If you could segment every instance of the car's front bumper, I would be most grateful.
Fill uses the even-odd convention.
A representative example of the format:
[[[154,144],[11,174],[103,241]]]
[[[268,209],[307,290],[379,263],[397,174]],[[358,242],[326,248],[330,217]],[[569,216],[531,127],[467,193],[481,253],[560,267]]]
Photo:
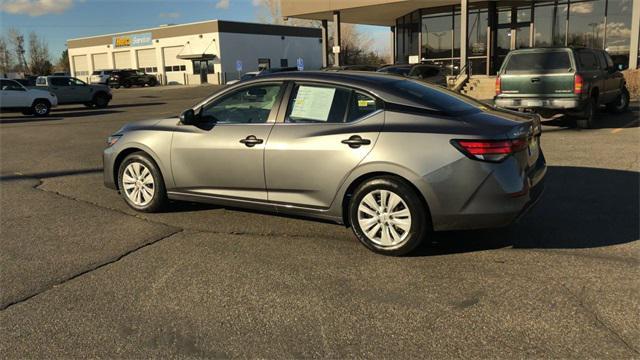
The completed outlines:
[[[567,98],[503,98],[497,97],[494,101],[496,106],[511,109],[533,109],[540,108],[544,109],[567,110],[577,109],[582,107],[582,103],[581,99]]]
[[[108,188],[112,189],[117,190],[115,175],[115,171],[114,166],[116,158],[116,154],[113,147],[107,147],[103,152],[103,177],[104,185]]]

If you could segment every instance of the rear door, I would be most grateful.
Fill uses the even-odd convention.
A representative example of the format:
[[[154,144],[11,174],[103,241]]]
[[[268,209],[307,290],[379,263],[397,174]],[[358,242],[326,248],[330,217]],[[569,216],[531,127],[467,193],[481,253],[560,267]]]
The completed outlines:
[[[339,188],[349,174],[373,148],[384,122],[384,114],[381,103],[371,95],[351,88],[315,83],[300,82],[291,85],[288,106],[280,112],[278,122],[274,126],[265,151],[265,175],[269,201],[277,205],[284,206],[291,205],[323,209],[330,207]]]
[[[605,96],[600,98],[600,101],[605,100],[606,102],[606,91],[604,87],[605,81],[602,70],[598,60],[597,55],[594,51],[587,49],[581,49],[576,51],[579,67],[580,74],[582,75],[585,85],[582,86],[588,85],[587,90],[591,93],[595,88],[601,95]]]
[[[69,80],[70,88],[70,101],[75,102],[88,102],[92,101],[93,97],[93,92],[94,88],[88,85],[82,81],[76,78],[72,78]]]
[[[570,51],[565,49],[560,49],[551,51],[522,51],[511,53],[506,59],[500,74],[501,90],[504,97],[533,98],[541,98],[573,96],[575,64],[573,63]],[[539,106],[534,103],[529,106]]]
[[[25,108],[31,106],[31,99],[27,92],[25,88],[15,81],[3,79],[4,80],[0,80],[0,107],[5,108]]]

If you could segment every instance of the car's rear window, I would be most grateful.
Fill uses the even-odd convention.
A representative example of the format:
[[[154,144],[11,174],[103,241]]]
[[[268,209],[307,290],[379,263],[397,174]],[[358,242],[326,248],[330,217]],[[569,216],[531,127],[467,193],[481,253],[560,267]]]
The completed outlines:
[[[101,71],[95,71],[91,74],[94,75],[100,75],[101,73]]]
[[[504,68],[504,73],[549,73],[568,72],[572,67],[569,55],[569,53],[565,51],[557,51],[553,52],[527,53],[519,53],[513,54],[507,59],[507,63]]]
[[[391,83],[391,87],[402,93],[408,98],[415,102],[426,106],[432,109],[448,113],[456,113],[480,109],[486,105],[475,100],[438,86],[432,85],[417,81],[409,80],[402,80]]]

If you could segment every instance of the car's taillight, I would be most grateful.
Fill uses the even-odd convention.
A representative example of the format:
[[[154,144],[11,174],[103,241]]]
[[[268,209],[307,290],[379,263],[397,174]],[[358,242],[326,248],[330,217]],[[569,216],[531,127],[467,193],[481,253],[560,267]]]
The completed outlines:
[[[500,95],[501,93],[501,80],[500,76],[498,76],[496,77],[495,86],[495,91],[496,95]]]
[[[498,162],[503,160],[510,155],[526,149],[528,145],[526,138],[517,138],[519,139],[501,140],[452,140],[451,144],[468,157],[472,159],[493,162]]]
[[[581,75],[577,74],[575,74],[574,81],[574,94],[582,94],[583,90],[583,79]]]

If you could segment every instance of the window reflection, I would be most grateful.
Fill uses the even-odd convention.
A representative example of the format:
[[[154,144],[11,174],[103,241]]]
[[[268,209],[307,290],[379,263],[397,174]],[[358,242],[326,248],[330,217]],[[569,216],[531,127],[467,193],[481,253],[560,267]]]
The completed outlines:
[[[535,9],[535,46],[539,47],[560,46],[564,46],[566,35],[566,26],[567,6],[566,2],[555,5],[554,3],[549,3],[538,6]]]
[[[632,0],[608,0],[606,35],[606,49],[612,57],[615,63],[621,63],[628,67],[630,46],[631,28]]]
[[[594,48],[603,48],[604,40],[604,28],[605,0],[595,0],[597,1],[573,2],[570,3],[569,26],[569,32],[567,40],[568,45],[573,46],[580,46]]]

